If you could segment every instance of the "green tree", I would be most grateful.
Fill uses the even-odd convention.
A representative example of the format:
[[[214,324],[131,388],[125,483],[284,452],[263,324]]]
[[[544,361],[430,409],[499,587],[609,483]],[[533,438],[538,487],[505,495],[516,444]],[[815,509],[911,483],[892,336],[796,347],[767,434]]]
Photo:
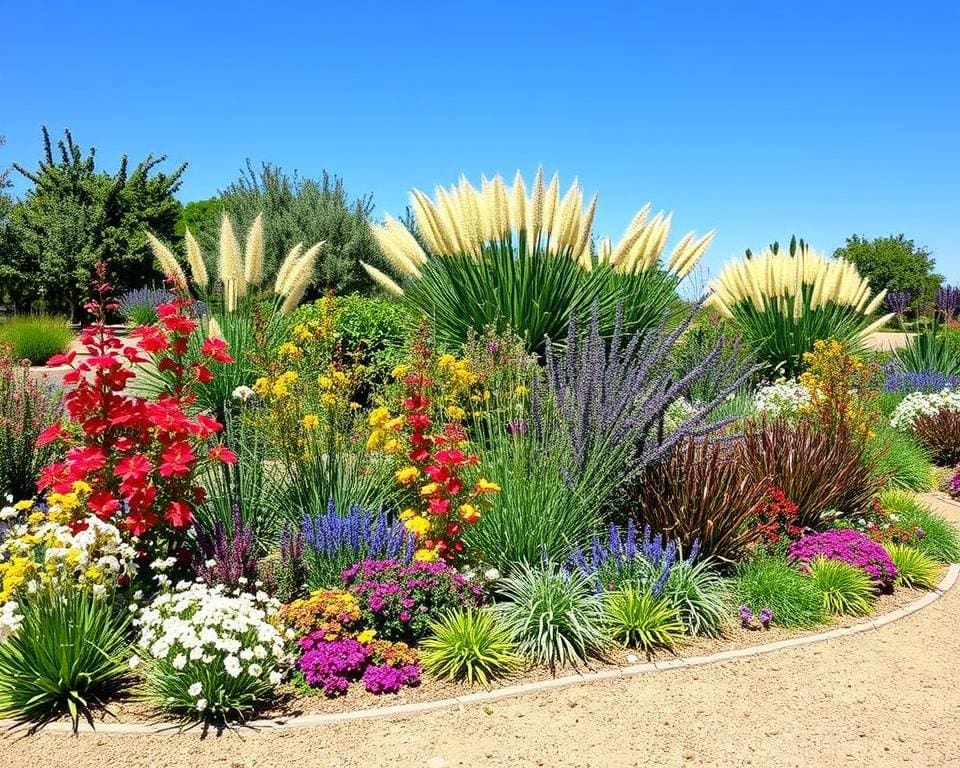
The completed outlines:
[[[943,280],[942,276],[933,272],[935,264],[930,251],[917,245],[902,233],[895,236],[878,237],[871,240],[856,234],[848,237],[844,246],[834,251],[834,258],[844,259],[854,264],[862,276],[867,277],[872,290],[907,291],[917,300],[924,302],[932,301],[937,289]]]
[[[321,251],[311,292],[313,296],[332,290],[341,294],[369,288],[371,282],[358,261],[380,261],[379,251],[370,231],[368,218],[373,209],[372,195],[350,200],[341,179],[324,171],[320,179],[304,179],[294,172],[292,176],[270,163],[265,163],[256,171],[248,160],[241,177],[221,192],[222,205],[239,229],[248,227],[259,213],[263,213],[265,244],[265,275],[271,276],[290,248],[301,241],[308,246],[322,240],[326,244]],[[210,232],[200,241],[208,245]]]
[[[187,227],[195,236],[202,237],[205,241],[215,233],[223,210],[223,204],[219,198],[215,197],[207,199],[189,202],[182,207],[175,228],[175,234],[178,241],[183,239]]]
[[[173,196],[179,187],[186,163],[169,174],[156,170],[167,158],[149,155],[131,170],[124,155],[115,174],[96,171],[93,147],[84,155],[68,130],[58,143],[56,156],[46,127],[42,129],[44,152],[37,171],[30,171],[17,163],[12,167],[34,185],[23,198],[14,204],[10,212],[9,233],[11,242],[3,268],[20,307],[42,298],[49,307],[67,308],[73,321],[81,320],[81,303],[88,290],[96,263],[102,259],[107,265],[109,276],[118,290],[137,287],[158,277],[145,236],[146,229],[172,241],[181,205]]]

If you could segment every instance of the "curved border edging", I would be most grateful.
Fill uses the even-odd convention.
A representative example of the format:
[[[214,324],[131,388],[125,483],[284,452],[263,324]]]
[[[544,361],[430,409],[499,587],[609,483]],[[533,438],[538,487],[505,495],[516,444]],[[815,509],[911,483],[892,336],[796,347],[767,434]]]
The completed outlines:
[[[341,712],[247,721],[242,728],[280,730],[313,727],[326,724],[409,715],[451,709],[462,709],[465,705],[487,702],[597,681],[634,677],[654,672],[680,668],[702,666],[770,653],[781,649],[801,647],[877,629],[906,617],[937,601],[955,585],[960,575],[960,564],[951,564],[936,588],[903,607],[861,623],[824,632],[702,656],[646,663],[591,673],[577,674],[431,701]],[[177,726],[163,723],[98,723],[95,731],[82,729],[81,734],[147,734],[178,733]],[[57,721],[44,727],[44,731],[71,733],[71,724]],[[0,726],[14,725],[11,721],[0,721]]]

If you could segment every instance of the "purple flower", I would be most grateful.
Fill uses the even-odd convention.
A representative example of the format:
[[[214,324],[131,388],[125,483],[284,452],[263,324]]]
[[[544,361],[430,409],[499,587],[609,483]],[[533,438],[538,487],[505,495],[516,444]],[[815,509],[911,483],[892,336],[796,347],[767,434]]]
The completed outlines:
[[[739,613],[742,625],[745,628],[749,628],[753,619],[753,614],[748,605],[741,605],[739,609]]]
[[[527,421],[523,419],[517,419],[507,423],[507,432],[512,435],[527,435],[529,428]]]
[[[805,536],[790,545],[787,558],[803,567],[819,556],[848,563],[864,571],[874,582],[879,590],[889,592],[892,588],[897,569],[884,548],[859,531],[848,529],[839,529]]]
[[[888,310],[902,317],[908,311],[912,297],[910,291],[890,291],[885,298],[885,303]]]
[[[773,617],[773,614],[771,610],[765,607],[759,614],[759,620],[764,629],[769,629],[769,625]]]
[[[395,693],[405,686],[415,685],[419,683],[421,674],[419,666],[411,664],[400,667],[372,665],[368,666],[363,675],[364,684],[367,691],[374,694]]]
[[[300,644],[304,652],[297,665],[309,686],[322,687],[328,696],[336,696],[346,692],[350,681],[359,678],[368,659],[370,651],[368,647],[351,638],[332,641],[325,640],[322,632],[315,632],[300,639]]]

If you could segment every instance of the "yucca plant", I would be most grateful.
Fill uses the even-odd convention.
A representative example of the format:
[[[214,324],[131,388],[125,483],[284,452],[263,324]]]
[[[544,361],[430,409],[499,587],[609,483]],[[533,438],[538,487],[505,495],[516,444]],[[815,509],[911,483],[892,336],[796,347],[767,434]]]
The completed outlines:
[[[590,577],[579,571],[566,572],[548,561],[538,566],[520,565],[515,573],[496,584],[501,600],[494,608],[523,657],[550,667],[551,671],[568,664],[575,666],[593,657],[601,656],[608,641],[604,628],[603,598],[593,591]]]
[[[627,332],[642,331],[682,307],[675,291],[679,282],[699,261],[712,239],[712,232],[698,239],[691,232],[678,243],[664,266],[661,261],[669,231],[670,217],[659,213],[651,218],[649,205],[637,214],[616,246],[604,239],[595,245],[592,229],[597,197],[584,210],[582,189],[575,182],[561,198],[557,175],[546,185],[540,168],[528,197],[520,172],[509,190],[499,176],[490,181],[484,179],[479,192],[463,178],[451,189],[438,188],[433,201],[417,189],[410,194],[416,232],[388,215],[383,225],[373,225],[373,233],[398,280],[365,263],[368,273],[391,294],[402,295],[411,306],[432,318],[439,344],[456,348],[466,340],[469,330],[479,333],[491,325],[502,331],[508,327],[523,337],[531,350],[543,352],[548,338],[561,344],[570,321],[598,305],[603,333],[612,333],[618,305],[622,307]]]
[[[906,544],[888,543],[884,547],[897,569],[897,574],[895,578],[895,585],[911,588],[932,589],[936,586],[941,567],[940,563],[915,547]]]
[[[665,598],[658,598],[648,591],[640,591],[629,587],[623,590],[607,593],[604,600],[605,624],[612,639],[626,646],[650,652],[659,647],[672,648],[684,632],[684,625],[681,621],[677,609]]]
[[[807,565],[811,580],[822,595],[824,610],[828,613],[838,615],[866,615],[871,611],[875,589],[870,579],[863,570],[848,563],[822,557],[817,557]]]
[[[81,716],[92,721],[92,709],[128,675],[127,665],[129,613],[116,609],[109,597],[96,597],[89,591],[63,585],[43,587],[19,602],[22,621],[20,629],[0,645],[0,717],[33,723],[36,728],[63,713],[69,714],[76,732]]]
[[[708,304],[723,316],[733,321],[759,361],[770,371],[789,377],[797,375],[802,367],[804,353],[812,351],[814,342],[819,339],[830,339],[858,343],[869,333],[883,326],[893,314],[875,318],[874,314],[884,301],[885,291],[872,296],[868,281],[860,276],[853,264],[842,260],[829,260],[805,247],[793,255],[764,252],[758,256],[729,262],[717,278],[709,283],[712,293]]]
[[[487,685],[491,680],[514,671],[523,661],[515,652],[515,647],[509,632],[491,611],[482,609],[460,609],[447,614],[431,625],[432,636],[420,643],[420,657],[425,670],[436,677],[452,680],[463,680],[470,684]]]

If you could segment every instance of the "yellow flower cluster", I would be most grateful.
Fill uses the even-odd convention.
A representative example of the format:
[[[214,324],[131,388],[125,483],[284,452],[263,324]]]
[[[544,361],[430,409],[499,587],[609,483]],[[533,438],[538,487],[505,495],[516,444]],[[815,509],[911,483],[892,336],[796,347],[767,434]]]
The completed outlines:
[[[395,435],[403,428],[404,420],[402,416],[391,417],[390,410],[382,405],[373,409],[368,416],[368,424],[370,428],[370,432],[366,442],[367,451],[381,450],[387,454],[396,454],[402,449],[402,445]]]
[[[53,493],[47,496],[47,510],[35,507],[31,501],[20,501],[12,508],[19,514],[0,548],[0,605],[14,598],[22,590],[35,591],[40,585],[62,581],[92,588],[95,594],[102,593],[121,576],[133,576],[135,552],[125,541],[116,527],[93,516],[83,517],[84,499],[90,488],[84,483],[75,483],[73,493]]]
[[[361,614],[359,603],[353,595],[343,590],[334,589],[316,590],[307,599],[298,599],[282,607],[278,615],[280,623],[291,628],[299,635],[305,635],[318,631],[323,632],[325,640],[331,641],[350,636],[353,632],[353,625],[360,620]],[[360,633],[372,639],[373,633]]]
[[[810,401],[801,409],[810,414],[820,424],[829,428],[846,428],[854,437],[870,440],[876,437],[871,425],[879,418],[876,403],[877,392],[874,387],[877,371],[877,366],[866,364],[859,356],[852,354],[846,344],[837,340],[817,340],[814,344],[814,350],[803,355],[808,369],[800,375],[799,381],[810,393]]]

